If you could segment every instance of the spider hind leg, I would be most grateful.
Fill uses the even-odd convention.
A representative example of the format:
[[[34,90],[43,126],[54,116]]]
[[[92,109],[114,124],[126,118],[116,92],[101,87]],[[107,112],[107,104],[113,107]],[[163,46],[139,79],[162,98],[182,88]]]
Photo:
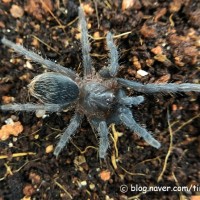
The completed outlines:
[[[91,124],[93,129],[98,132],[99,138],[99,157],[103,159],[107,156],[106,155],[108,149],[110,145],[109,144],[109,139],[108,137],[109,133],[107,125],[108,124],[104,121],[94,119],[90,121]]]
[[[64,107],[67,107],[67,105],[53,104],[39,104],[41,105],[37,104],[28,103],[26,104],[12,104],[2,105],[0,106],[0,110],[6,111],[10,110],[17,111],[22,111],[31,112],[35,111],[42,110],[50,112],[57,112],[62,111],[60,110]]]
[[[64,132],[59,141],[55,149],[53,154],[57,157],[58,157],[58,156],[62,150],[69,141],[72,135],[74,135],[77,130],[78,127],[80,126],[83,116],[78,113],[76,113],[70,121],[70,122],[67,128]]]

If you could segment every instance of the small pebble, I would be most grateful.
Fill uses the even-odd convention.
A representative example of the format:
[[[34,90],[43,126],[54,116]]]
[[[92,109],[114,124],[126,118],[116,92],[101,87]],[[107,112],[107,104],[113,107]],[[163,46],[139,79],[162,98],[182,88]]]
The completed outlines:
[[[49,145],[48,147],[47,145],[45,152],[47,153],[51,153],[53,150],[53,145]]]
[[[9,118],[5,120],[5,123],[9,125],[13,125],[14,123],[13,119],[11,118]]]
[[[93,190],[94,190],[95,186],[95,184],[91,183],[89,186],[90,189]]]
[[[107,170],[102,170],[104,171],[100,172],[100,176],[101,180],[106,181],[108,181],[109,180],[111,176],[111,172]]]
[[[11,15],[15,18],[21,18],[24,14],[24,10],[22,9],[23,8],[17,5],[12,5],[11,9],[10,10]]]
[[[145,76],[148,75],[148,72],[145,71],[140,69],[140,70],[137,71],[137,74],[141,76]]]
[[[13,143],[11,141],[8,145],[10,148],[13,147]]]
[[[36,111],[36,117],[39,118],[43,118],[43,117],[45,114],[45,110],[40,110]]]
[[[86,186],[87,184],[87,182],[86,181],[82,181],[81,184],[82,186]]]

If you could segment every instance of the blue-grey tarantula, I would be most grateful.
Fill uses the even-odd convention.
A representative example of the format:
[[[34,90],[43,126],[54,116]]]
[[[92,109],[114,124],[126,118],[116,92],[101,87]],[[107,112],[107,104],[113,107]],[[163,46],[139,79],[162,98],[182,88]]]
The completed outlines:
[[[109,146],[109,135],[108,126],[112,123],[118,124],[122,123],[132,131],[136,133],[144,139],[147,143],[158,149],[161,145],[148,131],[136,122],[132,114],[130,107],[140,105],[144,100],[144,96],[139,96],[131,97],[127,96],[124,88],[128,87],[138,92],[149,93],[157,93],[162,92],[166,93],[183,92],[187,92],[191,91],[200,92],[200,85],[187,83],[179,84],[170,83],[168,84],[143,84],[121,78],[115,78],[119,69],[118,58],[118,52],[113,40],[113,35],[109,32],[106,37],[107,46],[109,50],[109,66],[103,68],[97,73],[92,65],[90,54],[90,46],[88,38],[88,31],[83,9],[79,7],[79,20],[81,31],[81,38],[83,62],[84,73],[83,78],[78,76],[76,72],[64,67],[49,60],[44,59],[35,53],[27,50],[23,47],[15,44],[5,38],[1,40],[3,44],[13,49],[17,52],[31,59],[36,62],[44,65],[53,72],[47,72],[40,75],[36,76],[28,86],[30,94],[40,100],[43,103],[38,105],[29,103],[25,104],[18,104],[2,105],[0,110],[31,111],[44,110],[50,112],[58,112],[72,107],[75,109],[75,113],[66,129],[60,139],[54,151],[54,155],[58,156],[62,150],[69,141],[71,137],[77,130],[85,114],[93,130],[98,132],[100,142],[99,149],[99,158],[105,158]]]

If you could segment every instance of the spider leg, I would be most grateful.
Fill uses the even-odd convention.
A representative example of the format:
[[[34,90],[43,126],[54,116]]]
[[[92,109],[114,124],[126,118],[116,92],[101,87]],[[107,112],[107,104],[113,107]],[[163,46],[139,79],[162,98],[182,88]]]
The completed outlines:
[[[110,54],[109,52],[109,67],[105,68],[104,68],[98,72],[102,75],[101,76],[109,78],[110,77],[114,77],[116,76],[119,69],[119,62],[118,64],[119,57],[118,53],[117,48],[114,43],[113,40],[113,36],[109,31],[106,37],[107,46],[109,50]]]
[[[153,137],[147,130],[139,125],[134,119],[131,112],[128,108],[123,108],[123,112],[121,113],[119,117],[123,124],[131,130],[135,132],[140,136],[149,144],[154,147],[158,149],[159,147],[160,149],[161,144],[155,139]]]
[[[109,139],[108,137],[109,133],[107,125],[105,121],[93,120],[95,119],[91,120],[92,127],[97,131],[98,131],[99,137],[100,137],[99,140],[99,157],[103,159],[106,157],[106,154],[109,147]]]
[[[98,132],[100,137],[99,155],[100,158],[105,158],[106,156],[107,149],[109,148],[109,141],[108,137],[109,133],[107,125],[105,121],[101,121],[99,124],[98,128]]]
[[[75,113],[75,114],[72,119],[71,119],[69,124],[67,128],[64,132],[59,141],[58,144],[57,144],[53,154],[57,157],[59,156],[57,155],[59,155],[61,151],[69,141],[72,135],[75,134],[75,133],[77,129],[80,125],[83,117],[84,116],[78,113]]]
[[[123,105],[132,106],[130,105],[136,106],[142,103],[143,101],[144,103],[144,97],[142,96],[137,96],[135,97],[124,97],[119,100],[119,102]]]
[[[8,40],[4,37],[3,37],[1,41],[3,44],[13,49],[18,53],[19,53],[30,59],[32,59],[31,60],[46,66],[48,69],[56,72],[65,74],[66,75],[72,79],[74,80],[77,76],[75,72],[71,70],[53,62],[49,60],[43,58],[37,54],[33,52],[28,50],[22,46],[14,43]]]
[[[68,105],[52,104],[42,104],[40,105],[28,103],[26,104],[14,104],[0,105],[0,110],[6,111],[10,110],[17,111],[25,111],[30,112],[39,110],[43,110],[51,112],[56,112],[60,111],[64,106],[64,108]]]
[[[189,92],[193,91],[196,92],[200,92],[200,84],[185,83],[179,84],[172,83],[160,84],[148,84],[144,85],[144,84],[133,81],[127,80],[120,78],[118,78],[118,83],[123,86],[129,87],[135,90],[135,91],[147,93],[155,93],[164,92],[168,93],[183,92]]]
[[[124,105],[131,106],[131,105],[136,106],[140,104],[144,101],[144,97],[142,96],[130,97],[126,96],[125,92],[123,91],[125,90],[120,89],[118,93],[117,98],[120,104]]]
[[[84,75],[85,77],[90,76],[93,74],[94,70],[94,67],[93,69],[90,55],[90,44],[88,38],[88,32],[87,25],[83,9],[82,7],[79,7],[79,22],[81,30],[81,37],[82,53],[83,59]]]

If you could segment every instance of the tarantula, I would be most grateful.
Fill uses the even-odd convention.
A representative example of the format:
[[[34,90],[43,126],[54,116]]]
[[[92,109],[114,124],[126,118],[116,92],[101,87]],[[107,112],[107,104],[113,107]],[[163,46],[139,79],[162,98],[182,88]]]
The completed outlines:
[[[44,65],[53,72],[47,72],[35,77],[28,86],[30,94],[42,102],[42,104],[34,104],[30,103],[24,104],[16,104],[2,105],[0,106],[1,110],[30,111],[44,110],[48,112],[59,112],[69,108],[75,108],[75,113],[67,128],[62,135],[54,151],[54,155],[57,157],[69,141],[71,137],[76,131],[80,125],[85,114],[94,132],[98,132],[100,142],[99,149],[99,158],[105,158],[109,145],[109,136],[108,126],[112,123],[119,124],[123,124],[132,131],[136,133],[144,139],[147,143],[158,149],[161,145],[149,132],[135,121],[130,108],[133,106],[137,106],[144,101],[144,97],[140,96],[130,97],[126,95],[125,88],[128,87],[138,92],[149,93],[155,93],[162,92],[166,93],[183,92],[187,92],[191,91],[200,92],[200,85],[187,83],[179,84],[172,83],[166,84],[144,84],[120,78],[115,78],[119,69],[117,48],[114,43],[112,34],[109,31],[106,37],[107,46],[109,51],[109,65],[103,68],[97,73],[92,65],[90,54],[90,46],[88,38],[88,31],[83,9],[80,6],[79,11],[79,20],[81,31],[81,39],[84,73],[83,78],[73,71],[49,60],[44,59],[35,53],[27,50],[23,47],[15,44],[4,37],[1,41],[3,44],[13,49],[17,52],[31,59],[36,62]]]

